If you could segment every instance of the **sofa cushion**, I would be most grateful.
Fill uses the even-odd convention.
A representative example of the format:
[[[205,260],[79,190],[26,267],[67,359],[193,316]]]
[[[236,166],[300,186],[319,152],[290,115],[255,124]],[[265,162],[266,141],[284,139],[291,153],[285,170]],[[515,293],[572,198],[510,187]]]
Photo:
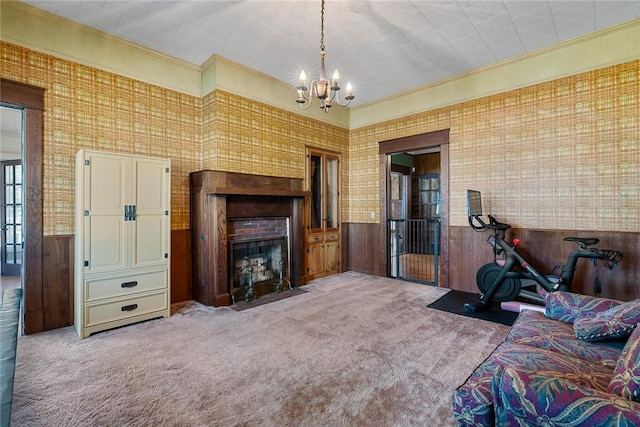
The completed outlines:
[[[561,321],[567,323],[573,324],[576,319],[584,317],[595,317],[597,313],[607,310],[621,304],[621,302],[616,300],[589,296],[567,292],[559,291],[547,293],[545,300],[546,302],[545,314],[548,318]]]
[[[454,393],[453,402],[454,417],[460,425],[489,426],[494,424],[495,415],[493,405],[492,382],[494,374],[500,367],[507,367],[529,369],[536,371],[545,371],[553,370],[557,375],[569,378],[575,383],[592,389],[604,391],[610,384],[613,369],[596,362],[591,362],[564,354],[540,348],[508,342],[504,342],[488,357]]]
[[[546,318],[544,314],[536,311],[524,310],[517,319],[505,340],[506,341],[545,349],[586,360],[603,364],[613,370],[620,356],[622,346],[616,348],[600,343],[590,343],[582,341],[576,338],[573,325],[566,323]]]
[[[640,426],[640,404],[625,399],[608,393],[575,383],[573,379],[553,371],[549,372],[506,367],[497,370],[494,376],[493,391],[496,419],[496,425],[501,426]]]
[[[581,317],[575,320],[574,326],[575,334],[579,339],[592,342],[619,338],[628,337],[640,321],[640,298],[598,313],[595,317]]]
[[[617,364],[614,370],[612,380],[606,391],[612,393],[640,402],[640,327],[637,327],[630,336]]]

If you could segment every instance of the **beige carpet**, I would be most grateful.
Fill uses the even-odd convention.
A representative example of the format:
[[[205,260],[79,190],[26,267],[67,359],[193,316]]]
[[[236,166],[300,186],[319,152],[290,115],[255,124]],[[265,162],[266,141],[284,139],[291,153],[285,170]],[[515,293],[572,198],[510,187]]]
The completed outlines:
[[[309,292],[240,312],[227,308],[206,307],[193,302],[176,305],[173,316],[101,333],[80,341],[71,327],[19,338],[12,416],[13,426],[443,426],[454,425],[451,413],[451,393],[504,338],[509,327],[426,308],[429,304],[448,290],[350,272],[317,280],[304,287]]]

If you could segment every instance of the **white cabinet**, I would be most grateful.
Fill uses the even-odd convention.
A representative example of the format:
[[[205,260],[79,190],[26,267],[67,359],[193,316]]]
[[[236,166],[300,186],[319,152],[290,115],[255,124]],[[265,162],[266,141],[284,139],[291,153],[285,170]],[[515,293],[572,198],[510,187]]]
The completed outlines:
[[[82,339],[95,332],[157,317],[170,317],[170,276],[169,272],[170,228],[170,161],[166,159],[123,155],[85,150],[80,150],[76,157],[75,257],[74,320],[77,333]]]

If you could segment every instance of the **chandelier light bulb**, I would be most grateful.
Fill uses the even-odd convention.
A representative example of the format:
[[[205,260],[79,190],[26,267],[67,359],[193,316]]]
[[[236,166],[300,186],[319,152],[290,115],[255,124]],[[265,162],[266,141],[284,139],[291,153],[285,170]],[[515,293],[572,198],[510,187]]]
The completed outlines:
[[[346,86],[346,94],[345,99],[350,100],[354,98],[353,93],[353,88],[351,83],[349,81]]]
[[[302,85],[306,83],[306,75],[304,70],[302,70],[299,76],[299,83]]]

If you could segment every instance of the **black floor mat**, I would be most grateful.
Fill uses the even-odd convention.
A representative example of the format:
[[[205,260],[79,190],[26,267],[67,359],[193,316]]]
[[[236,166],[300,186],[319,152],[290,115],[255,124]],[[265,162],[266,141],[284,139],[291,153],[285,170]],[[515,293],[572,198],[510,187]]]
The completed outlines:
[[[499,303],[494,303],[489,310],[474,313],[468,312],[464,310],[464,302],[472,303],[477,302],[479,298],[478,294],[454,290],[450,291],[426,307],[469,317],[480,319],[511,326],[520,313],[506,311],[502,310]]]

